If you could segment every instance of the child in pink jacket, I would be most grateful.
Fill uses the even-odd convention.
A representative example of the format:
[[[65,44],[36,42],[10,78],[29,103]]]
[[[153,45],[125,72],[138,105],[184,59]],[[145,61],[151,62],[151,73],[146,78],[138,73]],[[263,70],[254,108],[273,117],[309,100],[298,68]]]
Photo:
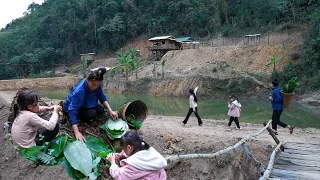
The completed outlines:
[[[230,116],[230,119],[228,125],[230,127],[233,121],[234,121],[238,129],[240,129],[240,125],[239,122],[238,117],[240,117],[241,109],[241,105],[238,101],[238,99],[235,95],[231,95],[233,96],[230,96],[231,104],[229,101],[228,104],[228,108],[229,108],[228,112],[228,116]]]
[[[110,161],[111,165],[109,171],[111,176],[116,180],[133,180],[137,179],[142,180],[166,180],[166,173],[164,169],[167,165],[167,162],[162,155],[157,152],[153,147],[151,147],[145,142],[142,139],[135,130],[133,130],[126,133],[122,138],[122,145],[123,149],[121,153],[115,154],[110,154],[106,159]],[[120,166],[116,165],[116,160],[120,160]]]

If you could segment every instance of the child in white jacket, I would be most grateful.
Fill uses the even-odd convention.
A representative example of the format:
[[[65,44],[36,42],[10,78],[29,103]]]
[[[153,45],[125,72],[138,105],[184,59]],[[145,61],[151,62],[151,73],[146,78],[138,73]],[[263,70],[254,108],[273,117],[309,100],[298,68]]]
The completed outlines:
[[[127,132],[121,139],[121,144],[123,148],[122,152],[115,154],[111,154],[106,158],[111,162],[111,166],[109,170],[110,174],[114,180],[132,180],[136,179],[143,180],[166,180],[166,173],[164,169],[167,165],[167,162],[161,154],[157,152],[154,148],[150,146],[144,141],[142,139],[135,130]],[[120,166],[116,164],[116,160],[120,160]]]
[[[238,118],[240,117],[241,109],[242,106],[241,105],[238,101],[238,99],[235,95],[231,95],[233,96],[230,96],[231,104],[229,101],[228,104],[228,109],[229,107],[228,114],[226,115],[230,116],[230,119],[228,125],[230,127],[233,121],[234,121],[238,129],[240,129],[240,126]]]

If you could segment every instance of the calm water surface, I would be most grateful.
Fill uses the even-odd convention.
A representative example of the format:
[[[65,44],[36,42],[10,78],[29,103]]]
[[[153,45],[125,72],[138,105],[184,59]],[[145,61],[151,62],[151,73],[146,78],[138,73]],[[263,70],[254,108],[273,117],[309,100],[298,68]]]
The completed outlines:
[[[116,110],[119,106],[125,102],[130,102],[136,100],[141,100],[146,104],[151,115],[174,116],[185,116],[189,108],[188,95],[184,98],[170,97],[156,97],[127,94],[119,94],[105,93],[109,103],[113,110]],[[299,104],[291,104],[289,110],[284,110],[281,116],[281,121],[297,127],[305,128],[307,127],[320,128],[320,116]],[[239,99],[239,102],[243,105],[240,120],[240,122],[257,123],[262,123],[268,121],[272,115],[272,111],[270,102],[266,100],[262,101],[244,99],[244,100]],[[228,111],[227,104],[228,99],[205,99],[201,97],[198,97],[199,101],[198,106],[198,110],[201,117],[205,119],[228,119],[227,112]],[[64,99],[68,95],[68,91],[62,91],[58,90],[50,91],[38,90],[40,97],[47,97],[53,99]]]

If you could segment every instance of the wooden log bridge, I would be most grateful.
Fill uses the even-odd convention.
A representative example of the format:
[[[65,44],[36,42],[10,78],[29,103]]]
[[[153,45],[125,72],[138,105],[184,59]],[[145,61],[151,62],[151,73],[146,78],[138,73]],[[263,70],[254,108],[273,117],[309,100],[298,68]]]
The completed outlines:
[[[277,160],[273,170],[271,173],[270,178],[280,179],[299,179],[316,180],[320,180],[320,144],[312,144],[304,143],[288,142],[284,145],[285,149],[283,153],[282,151],[277,159]]]
[[[320,144],[314,144],[291,142],[286,142],[284,145],[284,152],[281,152],[277,158],[272,171],[273,158],[271,154],[271,156],[269,165],[272,165],[269,173],[269,166],[263,177],[259,180],[266,179],[275,179],[298,180],[302,179],[309,180],[320,180]],[[273,151],[276,152],[277,148]]]

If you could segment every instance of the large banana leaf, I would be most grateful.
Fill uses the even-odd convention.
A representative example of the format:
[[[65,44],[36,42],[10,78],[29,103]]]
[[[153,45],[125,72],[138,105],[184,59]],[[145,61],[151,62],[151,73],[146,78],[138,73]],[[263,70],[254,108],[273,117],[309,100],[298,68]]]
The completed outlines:
[[[93,168],[92,161],[92,156],[90,151],[85,144],[79,141],[75,141],[71,143],[67,143],[67,144],[63,152],[66,158],[72,167],[77,170],[84,174],[86,176],[88,176],[92,171],[92,166]]]
[[[95,137],[91,136],[87,136],[85,137],[86,141],[85,143],[92,153],[101,158],[104,158],[108,156],[108,154],[114,152],[111,150],[107,148],[110,147],[101,140]]]
[[[49,154],[54,156],[57,157],[59,156],[64,149],[67,142],[68,137],[66,136],[59,136],[57,137],[51,141],[51,142],[50,146],[48,150]]]

